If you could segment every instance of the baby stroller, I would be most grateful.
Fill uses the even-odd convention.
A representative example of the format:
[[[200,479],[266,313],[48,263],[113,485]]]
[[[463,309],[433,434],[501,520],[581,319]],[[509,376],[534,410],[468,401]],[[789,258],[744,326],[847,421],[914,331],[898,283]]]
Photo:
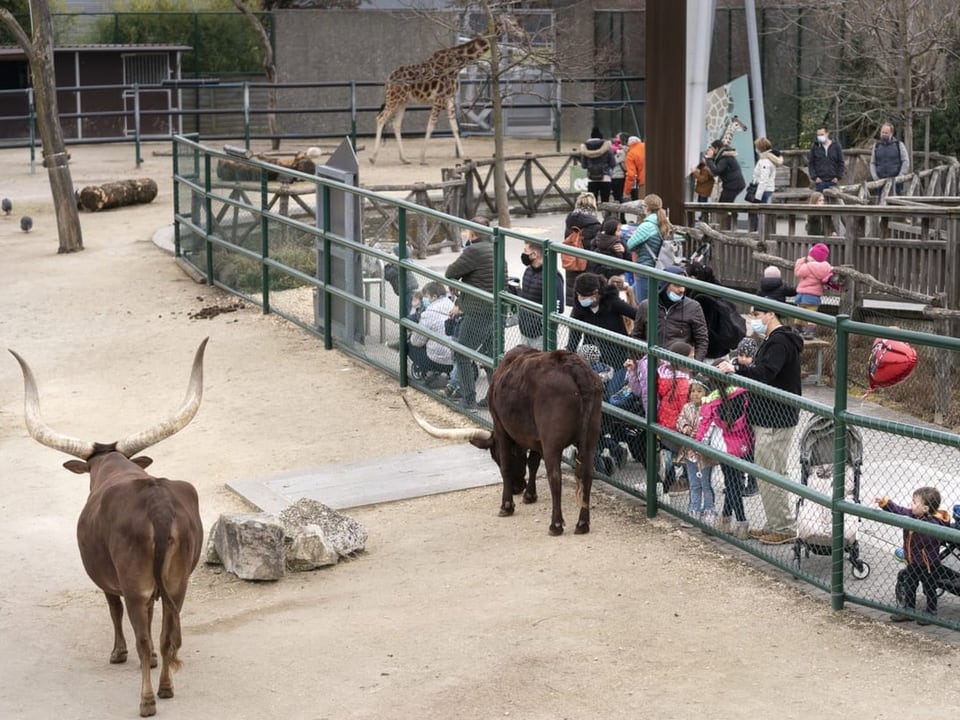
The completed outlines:
[[[960,596],[960,572],[944,565],[941,571],[935,579],[938,595],[948,592],[955,595]],[[941,562],[951,558],[955,561],[960,561],[960,544],[948,541],[944,541],[941,547],[940,554]],[[953,506],[951,528],[960,529],[960,504]]]
[[[831,418],[815,417],[804,428],[800,441],[801,483],[829,497],[832,493],[832,481],[834,450],[834,424]],[[812,554],[829,556],[832,551],[832,516],[829,508],[814,502],[807,502],[801,497],[797,502],[797,538],[794,544],[794,561],[799,569],[801,556],[808,557]],[[859,504],[863,444],[861,434],[855,427],[847,427],[846,432],[845,485],[844,498]],[[853,577],[858,580],[864,580],[870,573],[870,565],[861,559],[857,531],[860,519],[847,514],[844,524],[844,550],[851,565]]]

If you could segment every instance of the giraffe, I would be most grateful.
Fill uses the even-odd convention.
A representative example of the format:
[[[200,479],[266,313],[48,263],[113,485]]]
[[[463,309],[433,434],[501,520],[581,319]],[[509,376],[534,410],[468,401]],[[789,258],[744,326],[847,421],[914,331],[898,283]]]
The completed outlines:
[[[400,158],[403,163],[410,163],[403,155],[401,136],[402,121],[407,104],[414,101],[432,105],[421,153],[420,164],[425,164],[426,149],[440,113],[445,108],[456,144],[458,155],[462,157],[463,153],[455,111],[454,99],[459,85],[459,72],[466,66],[479,60],[490,48],[491,43],[505,28],[512,33],[519,33],[517,23],[509,18],[502,17],[497,19],[492,34],[479,36],[456,46],[437,50],[428,60],[417,64],[400,66],[389,75],[385,87],[385,103],[377,118],[376,138],[370,162],[375,164],[381,143],[383,128],[391,119]]]
[[[747,126],[741,121],[737,115],[733,115],[727,122],[727,126],[721,138],[721,142],[726,146],[729,146],[735,132],[743,132],[748,130]]]

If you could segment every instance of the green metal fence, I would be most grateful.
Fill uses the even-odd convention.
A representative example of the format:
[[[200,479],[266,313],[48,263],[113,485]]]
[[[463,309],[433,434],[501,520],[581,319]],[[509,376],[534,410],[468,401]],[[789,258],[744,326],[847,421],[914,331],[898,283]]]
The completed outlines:
[[[815,313],[687,278],[604,257],[604,263],[649,277],[648,307],[656,307],[658,284],[669,280],[693,291],[728,297],[742,309],[755,306],[818,325],[818,337],[830,337],[833,351],[825,361],[815,346],[803,351],[802,360],[806,375],[826,361],[833,387],[804,386],[805,397],[795,396],[674,354],[659,345],[604,331],[556,312],[554,279],[560,251],[592,259],[596,255],[504,228],[487,228],[421,206],[332,181],[288,171],[295,181],[315,187],[316,211],[284,216],[270,210],[268,172],[273,166],[254,160],[243,161],[261,172],[260,184],[225,183],[216,179],[216,162],[227,159],[224,153],[178,136],[173,144],[177,257],[207,281],[323,338],[325,347],[345,351],[397,378],[401,388],[411,385],[489,426],[485,409],[466,409],[440,391],[440,385],[409,367],[410,334],[416,332],[454,349],[480,366],[493,369],[502,353],[522,341],[515,317],[521,309],[539,314],[544,322],[543,349],[566,348],[574,330],[622,347],[648,365],[649,416],[604,403],[604,455],[612,458],[605,482],[645,500],[649,517],[664,511],[829,594],[836,610],[848,602],[881,611],[895,611],[897,576],[905,567],[895,556],[904,532],[922,532],[944,540],[944,565],[960,570],[953,543],[960,544],[960,530],[881,511],[871,500],[884,495],[909,508],[913,490],[928,485],[939,487],[947,513],[960,499],[960,474],[956,463],[960,436],[951,430],[913,419],[907,406],[890,406],[880,389],[867,399],[850,395],[852,367],[866,362],[873,337],[900,340],[931,351],[926,356],[952,360],[946,367],[960,367],[951,355],[960,351],[960,340]],[[681,369],[748,389],[751,399],[772,398],[800,411],[783,473],[773,472],[747,459],[734,458],[656,422],[656,364],[662,359]],[[745,475],[790,492],[792,511],[802,518],[824,515],[818,528],[826,537],[798,532],[796,540],[774,546],[736,537],[689,512],[689,495],[669,483],[674,470],[662,445],[688,446],[726,466],[741,485],[714,483],[718,501],[741,492]],[[455,228],[468,228],[493,238],[498,273],[493,294],[444,277],[441,255],[430,265],[408,257],[409,232],[424,215]],[[495,340],[491,356],[465,346],[450,337],[426,330],[408,316],[413,287],[435,280],[491,305]],[[503,271],[506,246],[522,241],[537,244],[545,253],[543,302],[529,302],[509,292]],[[336,203],[347,197],[395,204],[399,219],[394,235],[365,237],[362,229],[352,237],[336,230]],[[925,362],[913,373],[937,392],[954,393],[956,379]],[[935,623],[960,630],[960,599],[949,588],[941,599]],[[815,463],[808,442],[813,421],[825,420],[828,457]],[[745,515],[751,526],[762,527],[765,515],[762,496],[743,497]],[[388,264],[397,270],[396,291],[383,279]],[[657,313],[648,312],[649,336],[656,337]],[[918,594],[918,609],[924,609],[925,595]],[[487,381],[478,372],[478,391]]]

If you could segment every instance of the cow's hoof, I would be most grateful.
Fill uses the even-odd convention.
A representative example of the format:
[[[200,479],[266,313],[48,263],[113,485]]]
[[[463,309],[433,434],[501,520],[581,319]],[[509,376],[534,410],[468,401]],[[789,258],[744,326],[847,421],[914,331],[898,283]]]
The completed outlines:
[[[498,512],[499,517],[506,517],[514,515],[514,507],[512,504],[508,506],[502,506]]]
[[[128,655],[128,653],[126,649],[119,651],[115,650],[111,653],[109,662],[112,664],[121,664],[126,662]]]
[[[536,494],[530,494],[524,493],[522,500],[524,504],[531,504],[537,502],[538,498]]]
[[[589,533],[590,529],[589,523],[578,523],[575,529],[575,534],[585,534]]]
[[[140,717],[147,717],[156,715],[156,700],[153,696],[149,698],[141,700],[140,707]]]
[[[159,698],[168,699],[174,697],[173,687],[168,687],[160,686],[158,689],[157,694]]]
[[[558,536],[563,534],[564,530],[563,525],[557,525],[551,524],[548,529],[551,536]]]

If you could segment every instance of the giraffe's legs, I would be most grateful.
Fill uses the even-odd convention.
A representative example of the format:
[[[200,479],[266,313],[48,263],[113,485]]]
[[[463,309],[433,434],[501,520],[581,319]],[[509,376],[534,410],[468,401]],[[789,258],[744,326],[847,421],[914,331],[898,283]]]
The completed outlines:
[[[462,158],[464,154],[459,133],[459,127],[456,119],[455,104],[452,96],[443,101],[438,99],[433,105],[427,126],[423,146],[421,152],[420,164],[426,164],[425,157],[427,147],[441,110],[446,106],[447,113],[450,127],[455,139],[458,157]]]
[[[447,111],[450,127],[455,139],[457,151],[457,158],[464,158],[464,153],[461,142],[458,124],[456,117],[456,112],[455,103],[453,97],[449,97],[447,101]]]
[[[401,106],[396,112],[393,119],[392,124],[398,148],[399,157],[402,163],[409,164],[410,161],[406,159],[403,152],[401,134],[402,122],[405,112],[405,106]]]
[[[388,101],[377,117],[377,121],[375,141],[373,151],[369,159],[371,164],[375,164],[382,141],[382,134],[385,127],[389,121],[392,125],[397,142],[400,158],[403,163],[408,163],[403,154],[401,135],[402,122],[405,111],[405,105],[401,104],[398,109],[391,108],[388,96]]]

